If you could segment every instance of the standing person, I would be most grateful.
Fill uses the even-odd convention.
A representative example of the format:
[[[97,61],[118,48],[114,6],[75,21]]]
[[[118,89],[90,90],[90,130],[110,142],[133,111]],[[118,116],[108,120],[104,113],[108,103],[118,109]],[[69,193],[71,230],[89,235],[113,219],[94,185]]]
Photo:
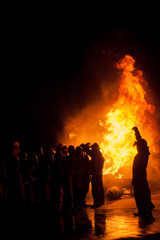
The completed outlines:
[[[74,176],[76,172],[75,171],[76,161],[75,154],[76,150],[74,146],[73,145],[69,145],[68,150],[68,158],[67,156],[68,166],[67,170],[68,174],[67,173],[68,177],[69,183],[71,194],[71,207],[73,207],[73,186]]]
[[[7,160],[6,168],[7,172],[7,204],[9,212],[10,213],[17,216],[17,215],[21,216],[24,209],[25,199],[25,197],[23,185],[23,181],[22,176],[19,170],[19,161],[18,154],[21,152],[20,143],[16,141],[12,144],[10,151],[9,156]]]
[[[82,178],[82,182],[83,180],[82,185],[82,206],[84,207],[88,206],[86,204],[86,197],[89,190],[90,178],[90,168],[91,162],[89,157],[86,151],[86,145],[82,143],[80,146],[81,146],[83,154],[83,162],[84,168]]]
[[[91,179],[92,189],[92,193],[94,201],[94,205],[92,207],[94,208],[99,207],[104,204],[104,192],[102,176],[103,175],[102,172],[105,159],[104,158],[100,150],[98,143],[94,143],[91,147],[91,150],[88,150],[88,154],[90,155],[91,159],[91,175],[92,175]]]
[[[73,208],[77,209],[81,208],[80,205],[81,205],[82,189],[82,174],[81,174],[83,170],[82,159],[82,150],[80,146],[77,146],[75,152],[75,169],[73,177]]]
[[[39,166],[40,182],[40,206],[42,210],[45,213],[49,212],[48,211],[50,195],[49,188],[49,166],[46,160],[46,156],[45,155],[42,147],[40,147],[40,150],[38,158],[39,160]]]
[[[54,199],[53,201],[54,195],[54,162],[55,150],[51,147],[47,148],[46,148],[45,152],[46,162],[48,164],[49,168],[49,176],[48,183],[50,195],[49,204],[50,207],[53,208],[53,203]]]
[[[60,205],[62,198],[61,199],[62,193],[62,167],[63,155],[62,151],[63,145],[62,143],[59,143],[56,148],[56,151],[54,157],[53,167],[52,172],[52,188],[53,186],[52,194],[53,192],[52,199],[50,199],[54,202],[52,204],[53,208],[53,212],[56,214],[59,214],[60,212]]]
[[[40,169],[38,155],[37,157],[36,153],[33,153],[30,157],[32,163],[31,174],[33,181],[33,194],[34,206],[37,210],[40,204]]]
[[[28,152],[22,151],[21,151],[19,155],[19,169],[22,175],[23,181],[23,185],[25,196],[25,203],[26,209],[28,209],[29,210],[33,204],[33,181],[31,173],[31,162],[27,153]]]
[[[137,150],[138,152],[135,157],[134,159],[133,166],[133,176],[132,183],[134,187],[134,196],[135,200],[138,211],[139,212],[134,214],[135,216],[148,217],[152,217],[152,213],[151,211],[154,207],[154,206],[151,200],[150,190],[148,186],[147,178],[147,174],[146,170],[150,153],[147,144],[146,140],[142,138],[139,131],[137,127],[133,127],[132,130],[136,131],[135,132],[136,141],[133,146],[137,146]]]
[[[70,157],[69,158],[68,148],[65,144],[62,149],[62,153],[63,155],[61,169],[62,170],[61,181],[63,193],[62,199],[63,199],[62,209],[64,212],[72,210],[71,209],[72,205],[71,188],[70,179],[70,175],[72,171],[72,163]]]

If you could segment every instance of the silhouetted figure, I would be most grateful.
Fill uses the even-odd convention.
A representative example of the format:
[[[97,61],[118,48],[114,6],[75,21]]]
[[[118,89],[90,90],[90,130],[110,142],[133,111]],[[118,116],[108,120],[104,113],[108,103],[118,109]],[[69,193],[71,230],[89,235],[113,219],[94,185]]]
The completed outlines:
[[[70,182],[73,169],[72,160],[73,160],[70,156],[68,152],[68,148],[65,144],[62,149],[63,156],[62,163],[62,181],[63,199],[63,211],[67,211],[71,209],[72,207],[72,189],[71,182]]]
[[[54,213],[59,214],[60,210],[60,206],[62,193],[62,168],[63,154],[62,149],[64,145],[61,143],[59,144],[58,144],[56,148],[56,152],[54,158],[54,165],[52,173],[52,178],[53,194],[52,198],[53,202],[53,209]]]
[[[90,175],[91,163],[89,156],[86,151],[86,147],[85,144],[81,144],[80,146],[82,147],[83,157],[83,162],[84,168],[82,180],[83,181],[82,188],[82,205],[83,207],[87,206],[86,203],[86,197],[89,190],[89,186],[91,179]]]
[[[33,184],[33,202],[34,200],[33,204],[35,208],[38,208],[40,204],[40,169],[38,156],[34,153],[30,156],[31,166],[32,166],[31,169],[31,173]]]
[[[141,138],[141,136],[137,127],[133,127],[135,128],[131,129],[135,131],[136,140],[137,140],[134,144],[134,146],[137,146],[137,150],[138,152],[134,159],[133,166],[133,178],[132,183],[134,187],[134,195],[136,203],[138,209],[138,213],[134,215],[145,217],[151,217],[152,215],[151,211],[154,207],[153,202],[152,204],[151,199],[150,190],[148,186],[146,169],[147,167],[149,155],[150,155],[149,148],[145,139]]]
[[[40,150],[38,158],[39,158],[39,163],[40,179],[40,204],[42,211],[46,212],[47,213],[49,205],[50,194],[49,189],[49,181],[48,183],[49,177],[49,167],[42,147],[41,146]]]
[[[89,149],[88,148],[88,153],[91,157],[91,175],[92,175],[91,179],[92,189],[92,193],[94,201],[94,203],[93,208],[98,207],[104,204],[104,192],[102,176],[102,172],[105,159],[104,158],[101,152],[98,144],[96,143],[95,143],[91,146],[91,150]]]
[[[25,196],[25,208],[29,210],[33,204],[34,200],[33,199],[34,196],[33,191],[33,181],[31,173],[32,167],[31,162],[28,155],[25,151],[21,151],[19,155],[19,169],[22,175],[23,180],[23,184]]]
[[[74,146],[73,145],[69,145],[68,150],[68,155],[66,160],[67,160],[66,164],[67,176],[68,181],[71,195],[70,196],[71,198],[70,207],[73,207],[73,184],[75,172],[76,162],[75,154],[76,150]]]
[[[25,201],[25,197],[23,185],[23,181],[22,176],[19,170],[19,162],[18,153],[21,151],[20,144],[19,142],[15,141],[11,147],[11,151],[7,160],[6,168],[7,170],[7,205],[8,213],[11,214],[18,216],[22,215],[22,212],[24,208]]]
[[[75,158],[75,172],[73,178],[73,207],[76,208],[81,208],[82,198],[82,174],[84,166],[83,165],[83,159],[82,159],[83,157],[82,148],[79,146],[76,147]]]
[[[50,195],[50,200],[49,198],[50,202],[49,200],[50,207],[54,208],[53,207],[54,195],[54,162],[55,150],[51,147],[47,148],[45,151],[45,155],[46,161],[49,167],[49,174],[48,183]]]

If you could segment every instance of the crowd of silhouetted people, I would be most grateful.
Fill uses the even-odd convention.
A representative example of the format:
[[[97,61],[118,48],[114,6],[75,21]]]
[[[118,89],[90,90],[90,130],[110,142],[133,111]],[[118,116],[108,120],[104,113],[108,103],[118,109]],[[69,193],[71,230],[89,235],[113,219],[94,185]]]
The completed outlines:
[[[67,145],[60,142],[55,148],[51,147],[44,148],[40,147],[38,151],[28,153],[21,148],[21,144],[17,141],[13,141],[9,148],[5,159],[1,165],[0,170],[0,215],[4,212],[3,216],[22,216],[24,212],[29,213],[36,209],[41,213],[45,213],[52,211],[53,214],[57,215],[79,211],[88,206],[86,203],[86,199],[89,189],[90,183],[93,199],[93,204],[89,207],[96,208],[104,204],[104,192],[102,176],[103,165],[105,160],[97,143],[92,144],[88,143],[83,143],[79,146]],[[134,190],[134,195],[138,212],[134,215],[146,218],[147,217],[152,218],[152,209],[155,207],[151,200],[151,195],[147,179],[147,174],[146,170],[150,153],[146,140],[142,138],[137,127],[134,127],[136,141],[133,146],[137,146],[137,153],[133,162],[133,175],[132,182]]]
[[[21,145],[18,141],[14,141],[10,147],[9,153],[1,168],[0,177],[0,202],[1,210],[5,211],[14,216],[22,213],[24,209],[28,211],[34,208],[41,209],[41,211],[46,212],[50,209],[56,214],[72,211],[78,211],[87,206],[86,203],[86,197],[89,190],[89,185],[91,182],[92,188],[92,192],[94,203],[91,207],[95,208],[104,204],[104,194],[102,176],[102,172],[104,160],[98,144],[96,143],[92,144],[88,143],[76,147],[72,145],[68,146],[60,142],[55,148],[51,147],[45,148],[40,147],[39,151],[27,153],[21,149]]]

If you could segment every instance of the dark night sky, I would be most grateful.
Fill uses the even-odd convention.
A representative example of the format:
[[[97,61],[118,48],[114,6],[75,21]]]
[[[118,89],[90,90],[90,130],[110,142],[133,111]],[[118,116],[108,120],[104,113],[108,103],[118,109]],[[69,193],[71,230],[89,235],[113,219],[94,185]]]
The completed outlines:
[[[159,19],[154,15],[151,20],[148,14],[139,15],[135,14],[133,19],[128,13],[129,20],[124,14],[122,19],[121,14],[108,16],[99,17],[94,14],[84,17],[83,13],[74,16],[67,13],[65,15],[61,12],[60,14],[55,16],[55,12],[46,17],[42,13],[38,17],[34,12],[32,16],[28,13],[20,16],[14,15],[11,19],[4,18],[3,70],[5,74],[3,75],[4,83],[1,88],[3,96],[1,101],[4,111],[2,115],[2,119],[4,123],[5,134],[6,140],[13,138],[17,138],[25,145],[30,148],[38,144],[45,145],[57,143],[57,132],[63,130],[63,120],[67,114],[74,114],[75,108],[80,109],[91,101],[97,95],[97,82],[94,82],[94,73],[96,73],[96,68],[104,74],[105,74],[104,68],[109,69],[111,65],[111,61],[117,57],[126,54],[132,54],[135,59],[137,64],[145,73],[151,87],[155,93],[157,101],[159,100],[159,73],[160,63],[159,56],[160,52]],[[108,55],[109,52],[113,53],[113,57]],[[106,54],[102,54],[104,50]]]

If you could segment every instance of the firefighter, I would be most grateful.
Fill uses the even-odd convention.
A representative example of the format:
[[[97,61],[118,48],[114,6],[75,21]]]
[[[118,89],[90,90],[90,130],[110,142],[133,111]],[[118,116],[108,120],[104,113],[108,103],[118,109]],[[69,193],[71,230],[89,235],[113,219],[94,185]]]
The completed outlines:
[[[100,150],[98,143],[94,143],[91,147],[91,150],[88,150],[88,154],[90,155],[91,159],[91,173],[92,177],[91,178],[92,192],[94,203],[92,207],[94,208],[99,207],[104,204],[104,192],[102,176],[102,172],[105,159],[104,158]]]
[[[149,156],[150,155],[149,148],[145,139],[142,138],[139,131],[137,127],[133,127],[132,129],[135,133],[136,141],[133,146],[137,146],[137,150],[138,152],[134,159],[133,166],[133,176],[132,183],[134,187],[134,196],[135,200],[138,211],[138,213],[133,214],[136,216],[146,217],[151,216],[152,218],[152,214],[151,210],[155,207],[154,206],[151,200],[150,190],[148,186],[147,176],[147,172],[146,172]]]
[[[75,169],[73,177],[73,208],[77,209],[81,209],[82,207],[83,189],[83,174],[84,168],[83,153],[82,148],[79,146],[77,146],[75,152]]]
[[[83,182],[82,185],[82,207],[87,207],[86,201],[86,197],[89,190],[90,178],[91,180],[90,175],[90,166],[91,162],[89,156],[86,152],[85,144],[82,143],[80,146],[82,149],[83,158],[83,162],[84,168],[82,178]]]
[[[7,207],[10,213],[17,216],[22,216],[22,213],[24,209],[25,203],[25,197],[23,185],[23,181],[22,176],[19,169],[19,159],[18,154],[20,153],[21,149],[20,144],[18,141],[14,141],[10,148],[9,154],[6,165],[7,177]]]
[[[53,165],[52,176],[52,188],[53,186],[52,194],[53,192],[52,200],[53,212],[57,214],[59,214],[60,210],[60,204],[62,200],[62,166],[63,156],[62,149],[64,145],[65,144],[59,143],[56,148],[56,152],[55,152]]]
[[[71,180],[73,168],[72,161],[73,159],[69,156],[72,156],[69,154],[71,146],[68,153],[68,148],[65,144],[62,149],[63,156],[62,161],[62,176],[61,180],[62,182],[63,198],[63,202],[62,209],[65,213],[67,210],[67,212],[71,210],[72,206],[72,191]]]

